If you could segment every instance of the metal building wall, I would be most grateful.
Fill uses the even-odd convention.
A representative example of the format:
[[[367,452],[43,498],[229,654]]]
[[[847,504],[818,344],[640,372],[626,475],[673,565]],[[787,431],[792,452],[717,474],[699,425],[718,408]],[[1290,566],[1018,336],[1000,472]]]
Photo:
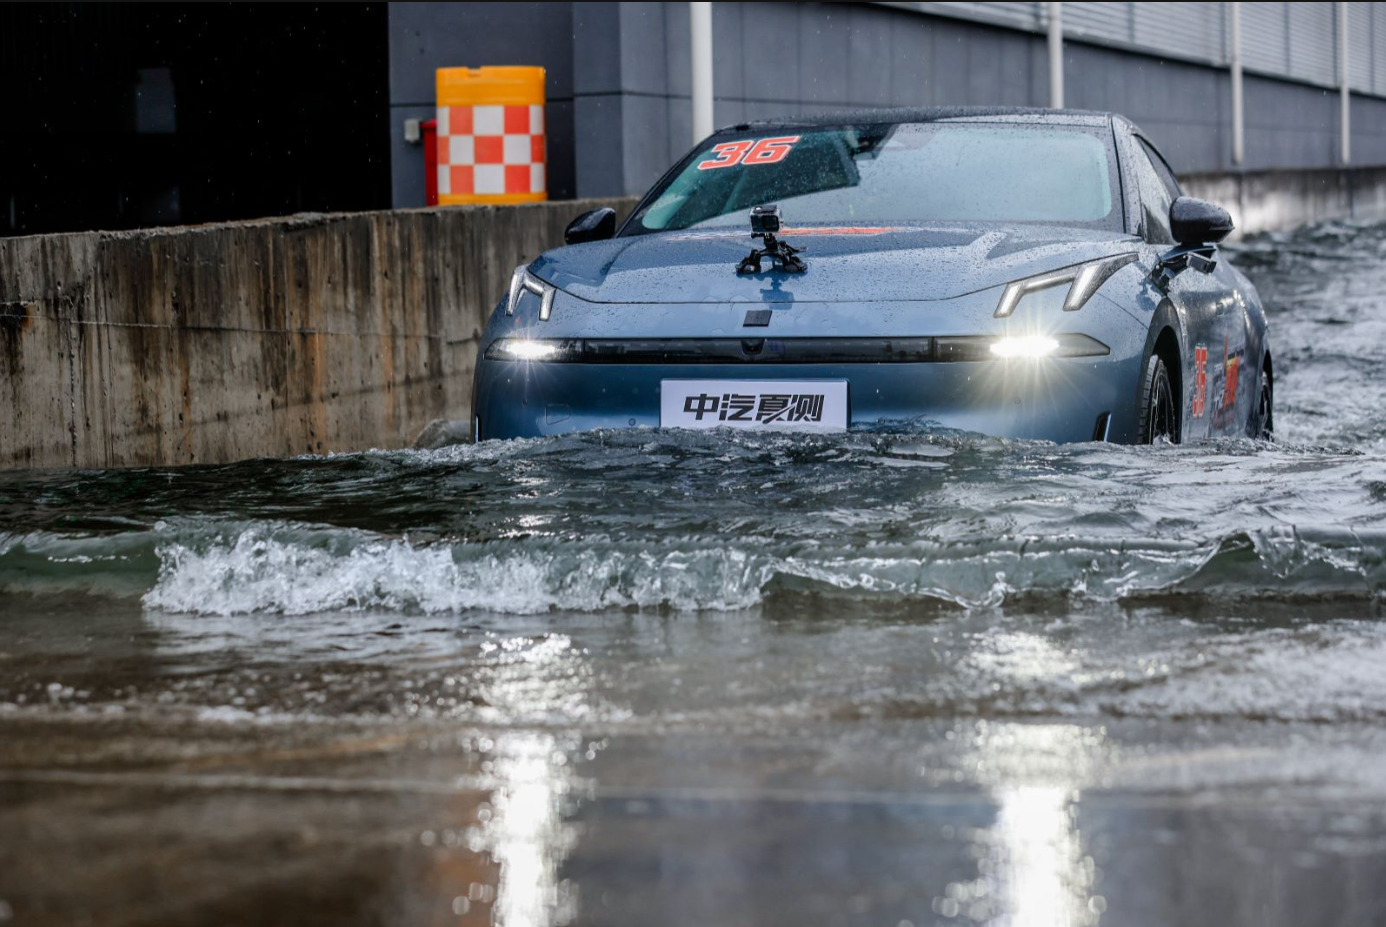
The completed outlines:
[[[713,20],[715,121],[719,125],[805,112],[846,111],[865,107],[960,104],[1042,105],[1046,77],[1045,49],[1033,36],[955,20],[912,15],[870,4],[716,3]],[[687,3],[673,2],[620,4],[601,34],[615,39],[622,50],[618,67],[587,86],[578,103],[578,193],[587,197],[641,192],[692,145]],[[578,43],[597,41],[596,29],[576,32]]]
[[[1067,37],[1099,41],[1120,47],[1153,52],[1171,58],[1210,63],[1226,62],[1228,43],[1225,12],[1221,3],[1182,2],[1153,4],[1145,3],[1073,2],[1063,4],[1063,30]]]
[[[393,1],[389,6],[389,120],[394,206],[422,206],[424,201],[423,154],[420,146],[404,140],[404,120],[432,118],[435,114],[435,69],[448,66],[539,65],[546,67],[549,193],[556,198],[574,197],[573,107],[575,78],[573,28],[574,8],[587,4],[528,2],[424,3]]]
[[[1065,37],[1221,67],[1229,63],[1228,2],[1064,2],[1063,27]],[[1247,72],[1336,88],[1338,81],[1336,2],[1240,2],[1243,64]],[[1352,91],[1386,97],[1386,5],[1367,2],[1349,2],[1349,77]],[[882,5],[1036,32],[1047,28],[1047,3],[903,2]]]
[[[1216,66],[1226,66],[1230,57],[1227,2],[1067,2],[1063,4],[1063,30],[1066,37]],[[1248,72],[1333,87],[1338,85],[1337,41],[1337,4],[1332,2],[1240,2],[1243,64]],[[1386,12],[1373,3],[1349,3],[1350,41],[1349,61],[1353,90],[1386,96]],[[1036,32],[1046,28],[1048,3],[904,2],[883,4],[917,12],[961,18]]]
[[[1360,165],[1386,165],[1386,100],[1374,97],[1354,96],[1351,101],[1352,109],[1350,118],[1353,156],[1354,163]]]
[[[720,125],[770,116],[874,106],[972,104],[1044,105],[1047,100],[1046,3],[815,3],[717,2],[713,16],[715,122]],[[571,135],[565,144],[554,125],[551,145],[570,145],[572,189],[555,188],[555,195],[608,196],[643,192],[691,143],[688,3],[470,4],[471,14],[446,11],[455,4],[392,4],[392,103],[397,105],[393,75],[447,64],[543,63],[571,74],[568,94],[556,93],[564,78],[550,73],[551,103],[571,100]],[[1232,171],[1227,3],[1064,3],[1066,102],[1070,106],[1122,112],[1144,126],[1182,173]],[[1241,169],[1332,168],[1339,164],[1335,3],[1241,3],[1245,96],[1246,157]],[[1386,164],[1386,9],[1360,2],[1350,4],[1353,164]],[[465,18],[491,6],[508,12],[488,15],[525,25],[507,30],[464,28]],[[428,41],[400,40],[393,32],[407,20],[417,36],[444,24]],[[397,205],[413,205],[401,193],[397,170]],[[395,48],[413,56],[395,61]]]

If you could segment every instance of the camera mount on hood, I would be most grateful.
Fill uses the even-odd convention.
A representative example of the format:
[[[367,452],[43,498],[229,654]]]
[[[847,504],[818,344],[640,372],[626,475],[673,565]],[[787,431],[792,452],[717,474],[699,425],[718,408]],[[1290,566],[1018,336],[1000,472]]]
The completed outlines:
[[[777,239],[775,234],[781,231],[781,215],[778,205],[755,206],[750,212],[751,237],[763,239],[764,248],[753,248],[750,254],[737,265],[737,274],[752,274],[761,272],[762,259],[768,257],[786,273],[803,273],[807,267],[806,263],[796,256],[802,250]]]

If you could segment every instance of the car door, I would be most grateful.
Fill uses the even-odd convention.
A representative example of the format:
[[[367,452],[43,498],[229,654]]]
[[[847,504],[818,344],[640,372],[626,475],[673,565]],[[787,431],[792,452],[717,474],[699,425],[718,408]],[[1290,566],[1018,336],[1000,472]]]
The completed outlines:
[[[1240,301],[1236,297],[1236,277],[1226,265],[1219,250],[1214,246],[1216,266],[1210,274],[1189,267],[1176,274],[1165,291],[1180,317],[1184,327],[1182,390],[1184,411],[1182,436],[1186,441],[1214,434],[1239,433],[1247,418],[1238,412],[1245,404],[1245,390],[1239,390],[1241,369],[1245,366],[1246,328]],[[1156,260],[1175,245],[1169,222],[1169,207],[1182,193],[1172,170],[1149,141],[1137,135],[1134,155],[1141,194],[1145,240],[1157,248]]]

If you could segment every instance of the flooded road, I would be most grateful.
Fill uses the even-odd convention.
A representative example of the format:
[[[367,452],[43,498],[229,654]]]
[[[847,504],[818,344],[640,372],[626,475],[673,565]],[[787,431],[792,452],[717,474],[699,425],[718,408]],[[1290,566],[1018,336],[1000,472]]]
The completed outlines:
[[[632,924],[1352,925],[1386,923],[1386,453],[1386,228],[1334,225],[1242,243],[1234,255],[1266,300],[1276,354],[1277,444],[1231,441],[1184,447],[1057,446],[929,432],[818,437],[625,433],[185,469],[0,475],[0,924]]]

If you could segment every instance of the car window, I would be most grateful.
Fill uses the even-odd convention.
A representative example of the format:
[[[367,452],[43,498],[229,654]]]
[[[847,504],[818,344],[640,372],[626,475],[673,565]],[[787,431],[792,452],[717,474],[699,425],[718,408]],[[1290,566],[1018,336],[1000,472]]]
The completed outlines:
[[[1161,154],[1146,140],[1138,137],[1137,140],[1148,156],[1156,172],[1172,198],[1178,198],[1182,193],[1176,177]]]
[[[681,229],[741,226],[753,205],[780,204],[787,224],[847,224],[856,226],[900,222],[1034,223],[1121,228],[1122,220],[1110,130],[1073,125],[936,122],[775,129],[714,136],[666,179],[626,229],[625,234]]]
[[[1137,181],[1142,207],[1144,233],[1146,240],[1153,243],[1172,244],[1173,238],[1169,222],[1169,212],[1173,199],[1169,188],[1160,176],[1144,146],[1136,145],[1132,159],[1136,164]]]

